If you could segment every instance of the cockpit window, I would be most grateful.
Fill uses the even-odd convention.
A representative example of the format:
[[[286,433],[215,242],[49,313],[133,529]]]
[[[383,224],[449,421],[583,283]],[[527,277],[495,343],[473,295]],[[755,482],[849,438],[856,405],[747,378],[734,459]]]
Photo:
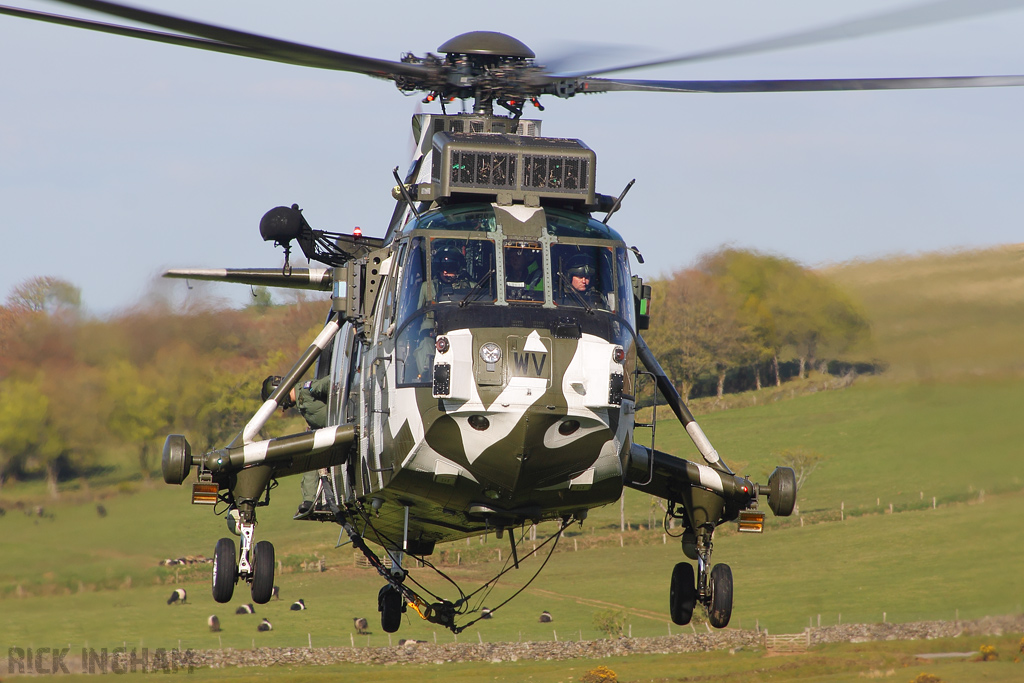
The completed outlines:
[[[477,232],[494,232],[496,222],[493,209],[489,206],[472,205],[470,206],[456,206],[443,208],[423,214],[417,220],[414,228],[428,230],[447,230]]]
[[[494,242],[490,240],[434,238],[430,240],[431,258],[431,281],[432,289],[430,299],[434,303],[486,301],[493,302],[496,297],[496,280]]]
[[[511,302],[533,302],[542,303],[544,299],[544,277],[542,249],[539,242],[510,240],[505,242],[503,251],[504,267],[505,300]]]
[[[552,245],[552,278],[555,304],[561,306],[592,308],[611,311],[617,310],[614,274],[614,253],[611,248],[587,245],[566,244],[568,245]]]

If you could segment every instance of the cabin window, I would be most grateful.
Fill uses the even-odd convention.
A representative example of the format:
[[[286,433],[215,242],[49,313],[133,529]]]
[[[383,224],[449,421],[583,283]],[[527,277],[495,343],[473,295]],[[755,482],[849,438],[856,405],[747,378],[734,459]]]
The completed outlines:
[[[552,247],[551,272],[554,303],[559,306],[590,308],[599,310],[616,311],[619,297],[616,292],[614,273],[614,252],[612,248],[591,245],[557,244]]]

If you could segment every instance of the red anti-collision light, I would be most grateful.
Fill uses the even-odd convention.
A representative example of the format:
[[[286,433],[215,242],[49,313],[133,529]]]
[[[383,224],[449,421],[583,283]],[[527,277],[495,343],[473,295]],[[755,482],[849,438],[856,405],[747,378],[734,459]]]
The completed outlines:
[[[442,336],[437,338],[435,345],[438,352],[442,354],[446,353],[450,347],[449,341],[446,337]]]
[[[624,350],[620,347],[615,347],[613,351],[612,358],[614,362],[619,364],[623,363],[625,356]]]
[[[359,239],[362,235],[361,228],[357,226],[356,228],[355,226],[353,233],[353,237]]]

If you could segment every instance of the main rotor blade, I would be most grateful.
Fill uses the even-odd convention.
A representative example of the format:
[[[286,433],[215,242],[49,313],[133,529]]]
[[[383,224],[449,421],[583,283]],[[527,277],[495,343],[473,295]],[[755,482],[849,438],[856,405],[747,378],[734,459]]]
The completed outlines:
[[[711,60],[766,52],[849,39],[978,16],[985,14],[1017,9],[1024,4],[1024,0],[939,0],[934,2],[794,33],[746,43],[585,72],[562,74],[546,74],[552,80],[593,76],[634,69]]]
[[[1024,75],[1006,75],[999,76],[836,79],[781,80],[733,80],[699,81],[580,79],[577,83],[577,93],[590,93],[620,91],[714,93],[792,92],[917,89],[980,87],[1003,87],[1024,86]]]
[[[247,57],[274,60],[273,57],[257,54],[253,50],[193,37],[164,33],[142,29],[80,19],[5,6],[0,6],[0,14],[89,30],[165,43]]]
[[[132,37],[302,66],[359,73],[380,78],[400,76],[416,79],[427,75],[430,69],[419,65],[359,56],[236,30],[100,0],[54,0],[62,3],[202,38],[198,41],[186,37],[100,23],[68,17],[32,12],[11,7],[0,7],[0,13],[32,19]]]

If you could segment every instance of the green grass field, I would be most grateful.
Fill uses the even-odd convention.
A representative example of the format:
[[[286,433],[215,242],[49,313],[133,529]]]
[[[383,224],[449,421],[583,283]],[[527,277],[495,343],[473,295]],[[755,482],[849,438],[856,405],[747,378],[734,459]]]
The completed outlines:
[[[841,392],[826,392],[760,407],[716,413],[702,420],[709,435],[735,468],[762,478],[772,462],[771,451],[793,442],[815,448],[828,456],[801,491],[801,519],[773,520],[764,536],[738,535],[727,526],[717,537],[715,560],[732,565],[737,581],[733,625],[750,628],[755,622],[775,633],[798,631],[822,615],[822,623],[892,621],[975,617],[1019,612],[1024,601],[1024,544],[1020,544],[1020,519],[1024,518],[1024,428],[1014,420],[1015,406],[1024,405],[1024,381],[974,381],[917,386],[867,382]],[[0,520],[3,532],[0,643],[133,643],[169,647],[252,647],[257,618],[229,615],[209,597],[208,566],[176,572],[193,605],[166,606],[176,570],[156,566],[161,558],[209,553],[225,529],[208,508],[189,506],[186,489],[157,485],[104,500],[107,517],[98,517],[93,502],[51,506],[43,519],[12,510]],[[679,632],[668,624],[667,595],[671,566],[683,559],[678,546],[658,529],[637,529],[662,516],[647,495],[627,491],[627,513],[633,530],[620,537],[618,506],[605,507],[564,538],[545,571],[524,595],[461,637],[502,640],[600,637],[592,622],[595,611],[624,608],[634,637]],[[353,567],[351,548],[334,549],[338,527],[289,520],[297,494],[285,482],[273,506],[263,513],[260,535],[275,542],[279,557],[290,569],[306,558],[325,557],[329,572],[284,571],[279,578],[284,599],[258,610],[275,621],[275,632],[261,635],[263,645],[308,645],[351,645],[352,617],[374,618],[378,578],[372,571]],[[463,553],[464,565],[443,567],[461,584],[475,587],[498,571],[497,552],[507,559],[507,542],[491,538],[443,547],[447,559]],[[494,607],[534,572],[536,560],[509,574],[481,604]],[[659,432],[659,446],[687,454],[678,431],[668,423]],[[404,626],[400,636],[434,640],[434,630],[417,619]],[[226,628],[219,638],[204,629],[207,615],[217,612]],[[286,605],[302,596],[311,608],[298,616],[288,612]],[[552,628],[537,624],[537,615],[546,608],[557,616]],[[384,645],[387,636],[377,632],[355,644]],[[425,585],[439,593],[447,589],[422,569]],[[970,435],[941,425],[972,424]],[[846,501],[846,521],[839,521],[838,502]]]

